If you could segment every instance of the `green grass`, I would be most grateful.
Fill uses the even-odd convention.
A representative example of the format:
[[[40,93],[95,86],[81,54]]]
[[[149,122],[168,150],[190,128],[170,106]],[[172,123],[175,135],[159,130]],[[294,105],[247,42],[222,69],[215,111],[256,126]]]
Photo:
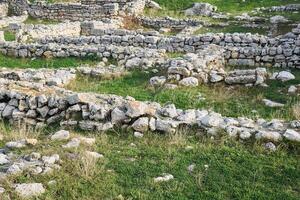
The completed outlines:
[[[84,64],[92,64],[90,65],[96,64],[99,60],[95,57],[77,58],[73,57],[63,58],[51,58],[53,59],[37,58],[33,59],[29,58],[18,58],[8,57],[1,54],[0,55],[0,67],[13,68],[58,68],[71,67],[75,67]]]
[[[4,39],[7,41],[14,41],[16,38],[14,33],[6,30],[4,30]]]
[[[299,96],[293,95],[287,95],[287,89],[290,84],[299,84],[300,78],[300,72],[296,71],[292,72],[297,76],[297,79],[289,82],[282,83],[278,81],[270,81],[267,83],[271,86],[267,88],[258,87],[246,88],[245,86],[225,87],[224,84],[216,84],[208,85],[204,84],[195,88],[181,88],[174,90],[170,90],[154,89],[149,87],[149,79],[155,74],[147,74],[135,71],[135,72],[120,78],[113,80],[104,80],[100,81],[96,79],[81,77],[67,86],[67,88],[75,91],[86,92],[109,93],[124,96],[130,95],[138,100],[146,101],[144,100],[155,101],[164,104],[173,103],[178,107],[184,109],[201,108],[212,109],[226,116],[236,117],[245,116],[253,118],[260,117],[269,119],[273,118],[294,119],[294,117],[291,113],[291,107],[300,100]],[[263,97],[286,104],[286,106],[282,108],[270,108],[265,106],[262,101]],[[199,100],[199,93],[207,99],[205,100]]]
[[[14,176],[5,181],[0,181],[7,190],[5,194],[10,194],[11,199],[19,199],[10,186],[15,183],[25,183],[36,182],[43,183],[47,192],[37,199],[57,200],[88,199],[88,200],[109,199],[207,199],[281,199],[289,200],[298,199],[300,194],[300,167],[299,151],[295,149],[289,149],[281,144],[278,151],[274,153],[269,153],[265,151],[260,143],[244,145],[224,137],[213,140],[190,133],[183,132],[173,135],[162,135],[149,133],[140,139],[134,138],[130,132],[116,130],[110,133],[94,135],[86,132],[80,133],[74,131],[73,135],[83,134],[96,137],[96,144],[92,147],[81,147],[76,150],[63,150],[60,146],[66,142],[56,142],[49,140],[45,133],[40,133],[38,137],[39,142],[37,146],[23,149],[15,153],[41,152],[43,156],[58,153],[63,161],[61,169],[51,174],[45,175],[32,176],[26,172],[20,176]],[[86,149],[102,153],[105,158],[95,162],[85,163],[79,159],[73,160],[67,159],[67,153],[71,152],[78,153],[82,152]],[[174,180],[163,183],[154,183],[153,178],[161,175],[168,172],[174,176]],[[192,164],[196,164],[193,172],[188,172],[187,167]],[[46,186],[49,180],[54,180],[58,183],[53,186]],[[2,130],[6,137],[4,141],[9,141],[8,137],[11,133]],[[194,148],[190,150],[186,150],[187,145]],[[207,170],[204,165],[208,165]]]
[[[26,24],[43,24],[48,25],[60,23],[58,21],[47,19],[41,19],[33,18],[32,16],[28,16],[28,18],[23,22]]]
[[[195,2],[205,2],[210,3],[218,7],[218,10],[222,12],[227,12],[236,13],[250,11],[257,7],[266,7],[282,5],[294,3],[299,3],[299,0],[244,0],[246,1],[238,0],[189,0],[191,1],[183,0],[154,0],[159,3],[167,9],[172,10],[183,10],[189,8]]]

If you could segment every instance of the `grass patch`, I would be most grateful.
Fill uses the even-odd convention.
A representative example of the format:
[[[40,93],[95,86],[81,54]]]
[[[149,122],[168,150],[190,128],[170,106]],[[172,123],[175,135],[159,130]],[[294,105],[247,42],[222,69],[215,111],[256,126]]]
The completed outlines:
[[[4,30],[4,39],[7,41],[15,41],[16,38],[15,33],[14,33],[10,31]]]
[[[183,0],[154,0],[157,2],[161,5],[170,10],[183,10],[188,8],[191,7],[194,2],[205,2],[210,3],[213,5],[217,6],[219,11],[223,12],[238,13],[250,11],[258,7],[266,7],[283,5],[295,3],[299,3],[299,0],[248,0],[244,1],[238,0],[225,0],[227,1],[221,0],[193,0],[189,1]]]
[[[72,199],[185,199],[298,199],[299,195],[300,181],[299,155],[296,149],[289,150],[284,146],[280,146],[277,152],[269,154],[261,148],[262,144],[246,145],[224,138],[212,140],[190,133],[182,132],[175,135],[162,135],[150,133],[139,139],[134,138],[131,133],[124,131],[117,131],[104,134],[93,135],[89,132],[85,133],[72,132],[73,135],[87,134],[96,138],[96,145],[91,147],[81,147],[76,150],[64,150],[60,147],[64,142],[55,142],[48,139],[47,135],[41,133],[38,138],[39,142],[37,146],[23,149],[22,153],[41,152],[43,156],[58,153],[63,161],[61,169],[51,174],[32,176],[26,172],[21,176],[10,177],[6,182],[1,181],[2,186],[7,188],[15,183],[39,182],[44,184],[46,191],[39,199],[57,200]],[[81,154],[87,149],[104,154],[104,158],[97,161],[88,161],[80,159],[71,160],[67,158],[67,153]],[[163,173],[171,173],[175,179],[164,183],[154,183],[153,179]],[[6,194],[10,194],[11,199],[19,199],[12,189],[7,189]],[[191,173],[186,168],[192,164],[196,166]],[[57,184],[50,186],[46,185],[51,180],[55,180]],[[191,146],[190,151],[185,148]]]
[[[295,118],[292,112],[292,106],[300,100],[300,97],[295,95],[287,95],[287,89],[290,84],[298,84],[300,79],[300,72],[296,71],[292,72],[296,75],[297,79],[295,80],[283,83],[271,80],[268,82],[269,86],[268,88],[255,87],[247,88],[243,86],[227,87],[222,84],[202,85],[195,88],[181,88],[174,90],[168,90],[154,89],[149,87],[149,79],[155,75],[152,73],[147,74],[135,71],[130,74],[114,80],[100,80],[82,77],[79,77],[66,87],[74,91],[103,93],[114,94],[124,96],[128,95],[143,101],[155,101],[164,104],[173,103],[179,108],[186,109],[199,108],[212,109],[226,116],[235,117],[245,116],[253,118],[260,117],[269,119],[276,118],[280,118],[290,120]],[[270,108],[265,106],[262,102],[263,97],[269,99],[286,104],[286,106],[282,108]],[[201,97],[205,97],[205,100],[201,100]]]
[[[35,24],[33,25],[40,24],[50,25],[53,24],[58,24],[59,22],[54,20],[46,19],[41,19],[35,18],[31,16],[27,16],[29,17],[23,22],[26,24]]]
[[[13,68],[59,68],[74,67],[79,66],[83,64],[89,64],[93,65],[97,63],[99,59],[95,57],[77,58],[73,57],[63,58],[54,58],[50,59],[40,58],[33,58],[35,59],[29,58],[18,58],[8,57],[1,54],[0,55],[0,67]]]

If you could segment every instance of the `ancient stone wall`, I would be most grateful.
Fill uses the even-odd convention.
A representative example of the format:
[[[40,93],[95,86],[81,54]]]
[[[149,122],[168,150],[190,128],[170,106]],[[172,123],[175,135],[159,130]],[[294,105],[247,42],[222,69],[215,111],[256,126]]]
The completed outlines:
[[[137,17],[138,20],[143,26],[157,29],[162,28],[168,28],[181,30],[187,27],[203,25],[205,23],[202,21],[191,19],[177,19],[169,17],[161,18],[153,18],[142,16],[141,17]]]
[[[85,20],[97,19],[101,18],[105,16],[114,16],[118,14],[119,9],[118,4],[105,4],[100,6],[98,5],[93,6],[78,4],[80,3],[68,3],[64,4],[62,3],[50,4],[43,2],[30,3],[26,0],[11,0],[9,3],[9,7],[14,15],[20,15],[27,11],[30,16],[36,18],[56,20],[80,20],[87,19]]]
[[[79,20],[89,20],[100,19],[106,16],[115,16],[119,14],[132,14],[136,15],[142,12],[146,3],[142,0],[124,1],[113,1],[115,0],[107,1],[101,1],[92,3],[92,1],[80,3],[59,3],[51,4],[40,1],[42,2],[29,3],[27,0],[10,0],[9,3],[9,7],[14,15],[21,15],[25,13],[23,12],[28,12],[29,15],[35,18],[55,20],[70,20],[74,21]],[[125,13],[120,13],[120,11],[124,12]]]
[[[243,140],[252,140],[250,139],[273,141],[277,142],[280,141],[290,140],[299,142],[299,134],[293,122],[290,123],[277,120],[268,121],[263,119],[254,120],[242,117],[238,118],[223,117],[221,114],[210,111],[197,109],[184,110],[176,109],[175,105],[171,104],[164,106],[154,102],[142,102],[134,100],[132,97],[122,97],[115,95],[109,95],[89,93],[77,93],[55,86],[48,86],[34,80],[26,81],[18,80],[22,77],[22,72],[12,73],[4,74],[0,80],[0,118],[8,121],[12,123],[22,123],[39,128],[45,127],[46,125],[57,124],[65,128],[78,128],[89,131],[105,131],[111,129],[116,126],[120,126],[129,128],[139,132],[155,131],[165,133],[174,133],[180,128],[184,127],[186,128],[193,127],[212,135],[217,135],[220,130],[224,131],[229,137],[234,137]],[[43,71],[37,71],[32,74],[40,74],[36,77],[43,77]],[[290,137],[291,134],[298,137]]]
[[[99,45],[97,44],[105,45],[128,46],[132,46],[156,49],[163,49],[169,52],[196,52],[205,45],[214,44],[221,46],[225,48],[225,57],[230,65],[264,66],[273,65],[276,67],[300,67],[300,24],[297,28],[293,29],[293,32],[286,35],[275,38],[271,38],[262,35],[242,34],[222,34],[209,34],[187,37],[178,37],[174,36],[168,37],[162,36],[154,32],[147,32],[141,33],[128,31],[112,30],[108,30],[99,32],[99,35],[103,34],[102,36],[94,37],[65,37],[50,37],[40,40],[40,44],[45,44],[52,43],[68,45]]]
[[[93,6],[96,5],[103,5],[109,3],[113,3],[118,4],[118,5],[120,9],[121,10],[127,13],[130,13],[136,15],[136,14],[140,14],[143,12],[145,5],[145,0],[82,0],[80,4]]]
[[[40,24],[35,25],[29,24],[30,25],[25,24],[20,26],[20,28],[17,32],[16,37],[17,35],[17,41],[22,42],[26,42],[39,39],[48,36],[67,36],[71,37],[80,36],[81,29],[80,24],[80,22],[68,22],[64,23],[46,25]]]

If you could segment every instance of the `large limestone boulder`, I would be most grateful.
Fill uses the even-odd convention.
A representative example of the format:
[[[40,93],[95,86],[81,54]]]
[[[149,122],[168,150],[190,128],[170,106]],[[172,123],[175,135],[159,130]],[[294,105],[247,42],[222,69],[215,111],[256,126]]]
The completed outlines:
[[[217,11],[217,7],[212,5],[208,3],[203,3],[199,2],[201,3],[194,3],[192,8],[185,10],[185,15],[190,16],[212,16],[213,14],[213,13]]]

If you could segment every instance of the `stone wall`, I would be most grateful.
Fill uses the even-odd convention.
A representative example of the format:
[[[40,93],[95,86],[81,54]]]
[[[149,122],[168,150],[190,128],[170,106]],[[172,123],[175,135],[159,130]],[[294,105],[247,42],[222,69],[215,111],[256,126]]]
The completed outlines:
[[[275,6],[264,8],[259,8],[258,10],[262,11],[275,12],[293,11],[299,11],[300,9],[300,4],[290,4],[286,5],[280,6]]]
[[[100,132],[108,130],[114,127],[121,127],[144,133],[148,131],[166,133],[173,133],[182,128],[192,128],[214,136],[221,132],[226,133],[229,137],[238,138],[243,141],[256,139],[277,142],[289,140],[299,142],[299,134],[293,122],[292,123],[276,120],[269,121],[262,119],[254,120],[242,117],[238,118],[223,117],[221,114],[210,111],[197,109],[181,110],[183,109],[176,109],[175,105],[171,104],[164,106],[154,102],[143,102],[137,101],[131,97],[122,97],[115,95],[109,95],[89,93],[77,93],[55,86],[47,86],[42,83],[38,83],[33,80],[27,81],[15,80],[18,76],[14,75],[11,77],[7,76],[0,79],[0,118],[16,124],[23,123],[29,126],[33,126],[37,128],[42,128],[47,125],[58,124],[64,128],[78,128],[88,131],[96,131]]]
[[[165,57],[165,50],[159,50],[126,46],[128,47],[123,47],[111,45],[84,45],[82,46],[70,45],[50,44],[44,45],[33,43],[35,44],[22,44],[14,42],[5,42],[0,44],[0,53],[10,56],[19,57],[71,57],[83,57],[91,55],[96,55],[100,58],[114,58],[120,60],[128,59],[133,58],[141,58],[145,60],[145,62],[150,62],[149,59],[161,59]]]
[[[1,19],[0,20],[0,28],[3,28],[8,26],[12,23],[16,24],[17,25],[18,25],[24,22],[28,17],[28,15],[21,15],[19,16],[15,16],[5,17]]]
[[[28,12],[29,15],[35,18],[55,20],[70,20],[74,21],[79,20],[91,20],[100,19],[106,16],[115,16],[121,14],[131,14],[135,15],[143,12],[145,4],[144,0],[122,1],[116,1],[112,0],[108,1],[102,1],[96,2],[92,5],[92,1],[83,1],[83,3],[59,3],[51,4],[40,1],[34,2],[36,3],[31,3],[26,0],[11,0],[9,3],[9,7],[14,15],[21,15],[25,13],[23,12]]]
[[[67,23],[52,24],[48,25],[38,24],[37,25],[27,24],[22,25],[20,29],[18,30],[16,35],[17,37],[17,41],[22,42],[30,41],[35,40],[46,37],[47,36],[67,36],[71,37],[80,36],[81,29],[80,24],[80,22],[65,22]]]
[[[225,48],[225,57],[230,65],[264,66],[289,67],[293,67],[300,68],[300,24],[297,28],[293,29],[293,32],[283,36],[272,38],[263,35],[241,34],[236,33],[234,34],[208,34],[196,36],[184,37],[178,37],[174,36],[168,37],[159,35],[154,32],[145,33],[141,34],[136,32],[112,30],[102,31],[104,35],[96,37],[95,36],[89,37],[58,37],[59,38],[51,37],[45,38],[40,41],[41,44],[54,43],[68,45],[99,45],[97,44],[105,45],[128,46],[132,46],[156,49],[163,49],[169,52],[196,52],[201,49],[206,45],[213,44],[221,46]],[[105,34],[109,32],[111,34]]]
[[[68,3],[64,4],[62,3],[50,4],[43,2],[30,3],[25,0],[11,0],[9,5],[10,9],[14,15],[20,15],[27,11],[30,16],[35,18],[55,20],[74,20],[72,21],[81,20],[88,20],[99,19],[105,16],[113,16],[118,15],[119,8],[117,4],[106,4],[99,6],[100,5],[91,6],[87,5],[83,5],[79,3]]]
[[[145,0],[81,0],[81,4],[86,5],[94,6],[95,5],[103,5],[109,3],[113,3],[118,4],[119,7],[121,11],[135,15],[143,13],[143,12],[145,5]]]
[[[204,22],[202,21],[197,20],[193,19],[177,19],[169,17],[161,18],[154,18],[146,17],[142,16],[137,18],[138,20],[143,26],[157,29],[164,28],[169,28],[179,30],[181,30],[187,27],[194,26],[199,26],[204,24]]]

